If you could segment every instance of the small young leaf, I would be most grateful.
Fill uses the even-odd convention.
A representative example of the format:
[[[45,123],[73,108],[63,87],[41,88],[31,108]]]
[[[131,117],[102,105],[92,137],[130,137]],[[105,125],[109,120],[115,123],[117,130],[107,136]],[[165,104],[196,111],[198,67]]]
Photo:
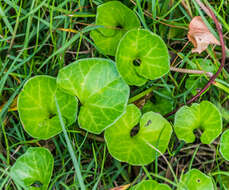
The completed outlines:
[[[78,108],[78,100],[73,96],[71,96],[57,89],[56,80],[55,78],[48,76],[40,75],[42,76],[36,76],[28,80],[25,84],[18,98],[18,110],[21,121],[26,132],[30,135],[35,138],[46,139],[50,138],[56,135],[62,131],[62,130],[57,113],[55,102],[55,95],[60,105],[60,109],[65,120],[67,127],[76,121],[77,112]]]
[[[169,55],[167,47],[164,42],[159,36],[148,31],[143,29],[132,29],[125,34],[121,40],[118,47],[116,54],[116,61],[117,67],[120,73],[123,77],[126,82],[130,85],[134,85],[139,86],[143,85],[148,80],[153,80],[161,77],[169,72]]]
[[[164,114],[168,113],[173,110],[173,103],[172,99],[168,99],[161,96],[155,93],[154,95],[153,93],[153,97],[150,98],[143,107],[142,109],[142,113],[147,113],[145,112],[152,111],[158,113],[162,114],[160,115],[166,115]],[[164,89],[159,92],[163,95],[168,96],[169,96],[169,94],[167,90]]]
[[[140,23],[138,19],[138,18],[133,11],[118,1],[111,1],[98,6],[97,11],[96,21],[96,25],[101,25],[105,27],[100,29],[91,31],[90,35],[101,52],[106,55],[110,55],[114,56],[115,55],[118,44],[123,35],[129,30],[134,28],[138,28],[140,27]]]
[[[193,95],[197,94],[197,92],[205,86],[207,81],[205,77],[199,76],[188,76],[190,77],[186,80],[185,84],[185,88],[188,90],[190,90],[191,88],[191,92]]]
[[[188,63],[188,67],[186,68],[196,70],[200,70],[208,72],[215,73],[217,70],[216,66],[214,65],[210,59],[195,58],[191,60],[193,61],[189,61]],[[194,95],[201,89],[206,85],[207,81],[206,77],[202,76],[194,75],[193,76],[189,76],[185,83],[185,87],[187,90],[191,89],[191,93]]]
[[[35,189],[46,190],[48,187],[52,174],[53,170],[54,160],[52,155],[48,149],[44,148],[34,147],[36,148],[29,148],[26,152],[26,153],[21,156],[17,159],[15,163],[12,167],[10,171],[10,175],[15,182],[17,184],[25,188],[26,189]]]
[[[129,96],[129,88],[127,84],[123,80],[117,71],[115,67],[115,63],[111,60],[95,58],[89,59],[83,59],[75,62],[64,68],[60,70],[57,78],[57,82],[58,86],[70,94],[78,97],[82,105],[80,109],[78,120],[79,126],[84,129],[90,132],[98,134],[102,132],[106,128],[113,124],[117,120],[121,117],[125,110]]]
[[[220,152],[224,159],[228,161],[229,161],[229,130],[226,130],[222,135],[220,141]]]
[[[154,160],[156,156],[156,154],[159,155],[154,149],[147,144],[148,143],[155,147],[163,153],[166,151],[170,138],[172,132],[172,128],[169,122],[165,119],[159,114],[152,112],[146,112],[141,118],[141,113],[139,109],[134,105],[132,104],[127,106],[126,113],[112,126],[105,130],[105,140],[107,144],[109,152],[112,156],[118,160],[126,162],[133,165],[144,165],[148,164]],[[140,121],[140,125],[138,129],[136,129],[139,123]]]
[[[209,144],[213,141],[221,134],[222,130],[222,117],[216,106],[210,102],[206,101],[203,101],[199,104],[194,103],[191,107],[185,106],[184,106],[179,110],[178,111],[175,116],[175,120],[174,129],[177,136],[180,140],[184,140],[187,143],[191,143],[195,141],[195,136],[193,132],[194,130],[199,128],[199,129],[203,131],[203,132],[200,138],[201,142],[205,144]]]
[[[131,188],[131,190],[171,190],[171,189],[168,185],[164,184],[160,184],[157,182],[153,180],[145,180],[143,181]]]
[[[211,178],[200,171],[196,169],[191,169],[193,170],[188,171],[182,178],[179,184],[178,189],[179,190],[214,190],[214,186]]]
[[[216,65],[214,65],[210,59],[197,58],[193,58],[191,62],[187,62],[190,64],[188,65],[189,67],[187,68],[197,70],[202,70],[207,72],[211,72],[213,73],[217,71],[217,69]]]

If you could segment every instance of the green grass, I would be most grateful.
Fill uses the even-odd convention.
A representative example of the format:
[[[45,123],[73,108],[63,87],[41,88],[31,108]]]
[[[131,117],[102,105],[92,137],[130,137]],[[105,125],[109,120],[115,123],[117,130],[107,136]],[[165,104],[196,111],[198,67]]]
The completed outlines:
[[[92,57],[104,57],[96,48],[89,36],[89,32],[99,27],[94,25],[97,6],[108,0],[82,0],[78,1],[62,0],[2,0],[0,4],[0,104],[1,108],[0,119],[0,189],[18,189],[17,185],[12,181],[8,174],[10,168],[18,157],[24,153],[29,147],[42,146],[51,150],[55,160],[53,176],[50,185],[50,189],[108,189],[120,185],[137,183],[144,179],[150,178],[155,179],[159,182],[166,182],[175,188],[176,183],[167,162],[160,156],[156,162],[144,167],[135,167],[117,161],[110,156],[103,140],[103,135],[98,136],[85,133],[75,124],[59,135],[46,141],[39,141],[30,137],[22,128],[16,108],[13,104],[26,80],[32,76],[45,74],[55,77],[60,69],[77,59]],[[185,45],[188,41],[187,37],[188,25],[192,17],[198,15],[204,16],[213,33],[217,34],[213,21],[193,2],[186,0],[182,1],[168,0],[161,1],[157,0],[123,0],[124,4],[136,12],[139,17],[143,27],[155,32],[163,38],[169,48],[172,64],[184,69],[194,58],[209,58],[218,68],[221,55],[221,48],[210,46],[208,50],[199,55],[191,53],[192,44]],[[229,180],[229,163],[222,159],[218,151],[218,145],[219,139],[209,146],[200,144],[198,140],[193,144],[181,144],[173,134],[168,150],[164,155],[170,164],[177,178],[190,169],[196,168],[212,176],[220,189],[226,189],[224,183],[225,179]],[[165,97],[174,102],[174,108],[184,103],[192,96],[191,89],[185,89],[185,82],[189,75],[172,72],[161,79],[154,81],[150,81],[140,88],[132,87],[130,100],[140,106],[151,96],[145,96],[151,92],[152,99],[154,94],[164,96],[160,90],[165,89],[169,95]],[[208,100],[218,105],[223,114],[224,120],[224,129],[229,128],[229,64],[217,79],[218,85],[214,85],[202,96],[197,101]],[[223,27],[225,43],[229,48],[229,27],[228,23],[229,17],[229,2],[226,0],[208,1]],[[182,2],[186,2],[187,7],[183,6]],[[173,116],[169,118],[173,122]]]

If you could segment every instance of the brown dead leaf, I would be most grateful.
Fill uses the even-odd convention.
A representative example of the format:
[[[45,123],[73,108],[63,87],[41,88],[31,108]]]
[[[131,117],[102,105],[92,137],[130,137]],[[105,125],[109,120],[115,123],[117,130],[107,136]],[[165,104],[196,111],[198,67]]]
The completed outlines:
[[[209,30],[204,22],[200,16],[197,16],[193,18],[189,25],[189,29],[188,36],[189,41],[191,41],[194,46],[194,47],[192,50],[193,53],[196,52],[200,54],[202,52],[207,49],[207,48],[209,44],[213,44],[220,45],[220,43]]]
[[[111,189],[109,190],[125,190],[129,188],[130,184],[128,184],[126,185],[119,186]]]

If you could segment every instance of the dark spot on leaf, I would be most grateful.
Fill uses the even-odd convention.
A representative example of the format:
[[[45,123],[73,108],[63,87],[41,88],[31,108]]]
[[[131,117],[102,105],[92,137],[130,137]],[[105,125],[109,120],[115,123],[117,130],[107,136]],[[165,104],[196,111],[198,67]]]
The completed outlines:
[[[145,127],[149,126],[152,122],[151,120],[148,120],[145,126]]]
[[[51,119],[57,115],[53,113],[50,113],[49,115],[49,119]]]
[[[139,131],[140,128],[139,125],[135,125],[137,126],[133,127],[130,133],[130,136],[133,137],[137,135]]]
[[[140,66],[141,64],[141,60],[138,58],[137,58],[133,61],[133,65],[136,66]]]
[[[196,180],[198,184],[199,183],[202,181],[199,179]]]
[[[35,187],[39,187],[39,188],[43,186],[43,185],[40,181],[36,181],[30,186]]]
[[[118,29],[123,29],[123,26],[120,24],[119,24],[115,27]]]

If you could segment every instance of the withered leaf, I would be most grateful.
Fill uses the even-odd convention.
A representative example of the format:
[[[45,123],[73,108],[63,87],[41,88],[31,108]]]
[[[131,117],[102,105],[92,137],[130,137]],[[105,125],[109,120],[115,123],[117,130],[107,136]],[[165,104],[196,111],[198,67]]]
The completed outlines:
[[[189,41],[191,41],[194,46],[194,47],[192,50],[193,53],[196,52],[200,54],[202,52],[207,49],[207,48],[209,44],[213,44],[220,45],[220,43],[210,31],[200,16],[197,16],[193,18],[189,25],[188,37]]]

